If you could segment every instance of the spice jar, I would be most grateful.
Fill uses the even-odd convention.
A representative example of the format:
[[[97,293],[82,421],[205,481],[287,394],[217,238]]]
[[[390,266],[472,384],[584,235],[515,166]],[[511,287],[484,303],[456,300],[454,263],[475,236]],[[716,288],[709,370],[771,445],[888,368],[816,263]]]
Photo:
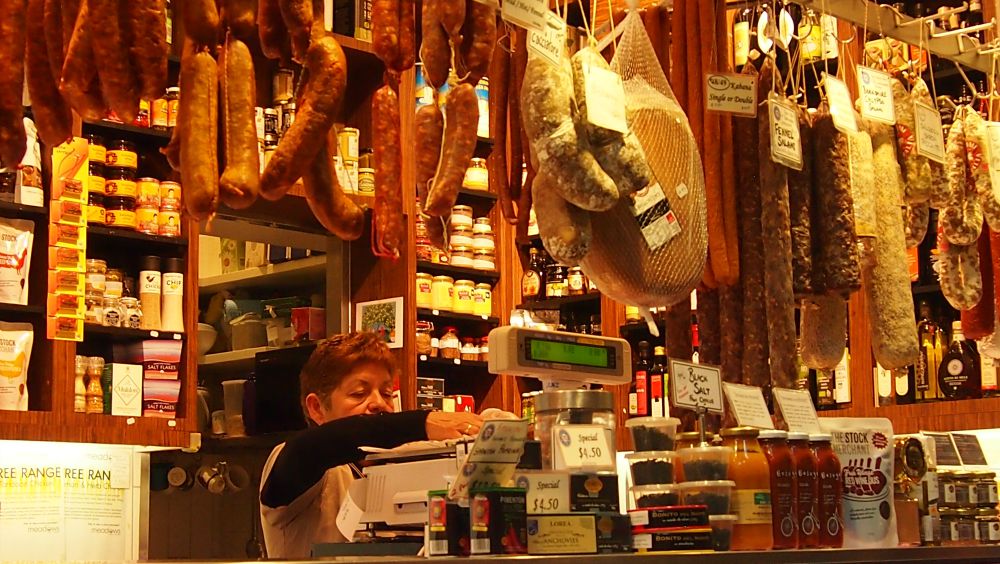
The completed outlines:
[[[451,252],[450,262],[453,266],[473,268],[474,264],[474,254],[470,247],[454,247]]]
[[[107,152],[104,138],[96,134],[91,133],[83,136],[88,142],[88,160],[92,163],[96,163],[103,167],[106,161],[106,154]]]
[[[106,169],[103,163],[104,162],[90,161],[88,165],[89,174],[88,179],[88,190],[89,194],[94,194],[96,193],[102,195],[105,193],[106,185]]]
[[[456,313],[469,314],[473,314],[474,310],[474,299],[475,285],[473,281],[469,280],[457,280],[454,284],[453,300],[451,310]]]
[[[105,165],[110,168],[128,168],[134,171],[137,167],[138,161],[135,145],[131,142],[123,139],[116,139],[107,144],[107,148],[105,160]]]
[[[472,228],[473,224],[473,211],[471,206],[463,205],[457,205],[452,208],[452,213],[450,219],[450,224],[453,229],[456,226],[462,226]]]
[[[613,402],[613,397],[610,392],[599,390],[560,390],[543,392],[535,397],[535,436],[541,440],[542,463],[544,469],[553,469],[553,448],[552,443],[553,429],[570,425],[597,425],[603,427],[607,438],[610,451],[607,460],[611,461],[611,466],[606,468],[592,467],[588,470],[614,470],[616,417]]]
[[[585,278],[581,267],[577,266],[578,267],[571,267],[568,272],[566,284],[568,295],[582,295],[587,293]]]
[[[123,297],[124,281],[125,277],[122,270],[116,268],[112,268],[107,270],[105,278],[106,278],[106,288],[104,294],[105,296],[116,297]]]
[[[100,295],[87,295],[85,299],[85,313],[84,322],[94,324],[103,325],[103,303],[104,297]]]
[[[102,308],[103,310],[103,320],[102,324],[105,326],[118,327],[122,327],[123,312],[121,306],[121,302],[119,298],[109,297],[106,296],[103,300]]]
[[[469,166],[466,171],[462,185],[464,188],[476,190],[488,190],[488,171],[485,158],[472,158]]]
[[[792,453],[796,475],[795,482],[795,489],[797,501],[798,548],[814,548],[818,546],[819,540],[819,533],[817,520],[819,487],[818,474],[818,461],[815,454],[809,444],[808,434],[799,432],[788,433],[788,443]]]
[[[135,329],[140,329],[142,322],[142,311],[138,299],[133,297],[124,297],[120,299],[123,315],[122,326]]]
[[[431,307],[436,310],[451,311],[454,291],[454,279],[448,276],[441,275],[433,277],[432,282],[432,288]]]
[[[978,532],[978,537],[981,544],[1000,544],[1000,513],[997,509],[982,507],[977,510],[975,519]]]
[[[565,295],[566,287],[565,271],[561,265],[556,264],[549,267],[546,276],[546,297],[561,297]]]
[[[88,193],[87,223],[91,225],[102,225],[106,223],[106,213],[103,193],[92,191]]]
[[[109,197],[119,197],[135,199],[137,194],[137,185],[135,179],[135,169],[123,168],[106,167],[105,172],[105,177],[104,194]]]
[[[416,323],[416,332],[415,341],[416,351],[418,355],[425,355],[430,356],[432,347],[432,333],[434,329],[433,323],[425,320],[418,320]]]
[[[798,512],[798,500],[796,496],[796,481],[795,462],[791,449],[788,444],[788,433],[780,430],[760,430],[758,439],[769,465],[772,509],[772,533],[774,542],[773,549],[793,549],[798,547],[798,529],[796,525]]]
[[[416,303],[418,308],[433,308],[432,286],[433,282],[433,278],[430,274],[422,273],[416,273]]]
[[[479,250],[474,252],[473,267],[478,270],[491,271],[496,270],[495,255],[493,250]]]
[[[480,218],[475,218],[473,226],[473,234],[488,233],[492,233],[491,221],[489,217],[478,217]]]
[[[1000,499],[998,499],[998,489],[995,472],[985,471],[976,471],[974,474],[977,484],[978,502],[979,507],[993,507],[1000,503]]]
[[[481,338],[479,346],[480,359],[479,360],[483,362],[489,362],[489,344],[488,335]]]
[[[99,295],[104,295],[106,288],[106,279],[107,265],[105,260],[99,259],[86,259],[86,294]]]
[[[456,327],[445,327],[443,335],[438,340],[439,357],[446,359],[456,359],[461,357],[461,344],[458,337]]]
[[[484,283],[480,283],[475,285],[474,296],[474,301],[473,314],[487,317],[492,314],[492,287],[488,284]]]
[[[728,470],[728,478],[736,483],[732,501],[732,513],[738,516],[733,529],[731,550],[769,550],[773,544],[772,529],[772,510],[770,498],[770,471],[767,460],[757,439],[759,430],[751,427],[735,427],[721,430],[723,445],[730,450]]]
[[[136,217],[133,200],[129,198],[113,197],[109,197],[105,199],[106,216],[106,222],[109,227],[116,227],[126,229],[135,230],[136,226]]]
[[[471,337],[466,337],[462,339],[461,356],[461,361],[479,361],[479,348],[475,341],[475,338]]]
[[[472,227],[464,225],[454,225],[453,223],[449,237],[449,246],[453,249],[461,247],[473,247]]]
[[[495,238],[492,232],[479,233],[475,233],[472,240],[472,246],[475,251],[484,251],[495,252]]]

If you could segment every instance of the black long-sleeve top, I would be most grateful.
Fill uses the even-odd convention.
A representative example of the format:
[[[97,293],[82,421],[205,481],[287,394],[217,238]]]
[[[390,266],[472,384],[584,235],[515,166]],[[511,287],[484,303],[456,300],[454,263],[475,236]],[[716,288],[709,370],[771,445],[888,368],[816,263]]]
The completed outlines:
[[[327,470],[362,459],[364,454],[359,447],[366,446],[392,448],[410,442],[426,440],[426,421],[429,411],[409,411],[397,413],[376,415],[359,415],[331,421],[319,426],[302,431],[289,440],[279,454],[262,488],[260,499],[263,505],[274,508],[288,505],[321,480]]]

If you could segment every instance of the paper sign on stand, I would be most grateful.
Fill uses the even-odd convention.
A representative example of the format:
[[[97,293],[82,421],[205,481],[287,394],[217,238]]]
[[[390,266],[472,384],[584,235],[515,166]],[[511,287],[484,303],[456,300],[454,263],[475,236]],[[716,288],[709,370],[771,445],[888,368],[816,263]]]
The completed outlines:
[[[725,113],[729,113],[749,117],[757,117],[757,77],[753,75],[748,75],[729,73],[706,73],[705,82],[706,110]]]
[[[765,429],[774,429],[773,422],[767,408],[761,389],[757,387],[725,382],[723,385],[726,397],[739,426],[748,426]]]
[[[857,80],[860,93],[860,112],[863,117],[879,122],[892,125],[896,122],[892,89],[892,79],[889,74],[861,65],[857,65]]]
[[[715,366],[670,360],[671,391],[672,397],[675,406],[694,410],[703,409],[710,413],[722,414],[724,409],[722,387],[721,370]]]
[[[602,425],[565,425],[552,428],[553,462],[553,468],[560,470],[599,470],[615,468],[613,442],[610,431]]]
[[[482,427],[471,450],[459,469],[458,477],[449,489],[448,498],[453,499],[468,498],[470,489],[503,485],[511,479],[524,450],[524,442],[527,437],[528,425],[527,421],[487,421]]]
[[[784,420],[790,432],[821,433],[819,420],[809,392],[804,390],[773,388],[772,393]]]
[[[544,31],[546,19],[546,15],[549,11],[548,0],[506,0],[502,3],[501,10],[501,15],[502,19],[515,25],[531,30]]]
[[[564,472],[526,472],[515,477],[515,483],[516,487],[525,489],[527,493],[526,506],[529,514],[556,514],[568,512],[570,505],[570,498],[569,475]]]

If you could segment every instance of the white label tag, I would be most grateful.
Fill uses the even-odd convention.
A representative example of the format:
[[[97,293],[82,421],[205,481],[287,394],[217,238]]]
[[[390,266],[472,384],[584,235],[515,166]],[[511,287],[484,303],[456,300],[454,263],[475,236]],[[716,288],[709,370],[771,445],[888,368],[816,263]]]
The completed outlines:
[[[760,388],[756,387],[725,382],[723,385],[726,397],[739,426],[749,426],[766,429],[773,429],[773,423],[769,413]]]
[[[529,29],[527,39],[527,46],[530,51],[540,56],[554,66],[561,66],[566,42],[566,25],[559,16],[552,12],[546,12],[545,28],[539,31]]]
[[[628,128],[625,104],[625,94],[621,78],[617,73],[601,67],[584,64],[583,69],[584,74],[587,116],[588,121],[593,125],[624,134],[628,132]]]
[[[527,493],[526,506],[528,514],[555,514],[568,512],[570,507],[569,474],[562,472],[530,472],[515,476],[515,483],[516,487],[525,489]]]
[[[670,374],[672,381],[670,387],[675,406],[693,409],[703,408],[712,413],[722,414],[724,408],[722,390],[721,370],[714,366],[670,360]]]
[[[891,75],[865,66],[857,65],[857,75],[861,106],[860,112],[863,117],[879,122],[892,125],[896,123],[892,90]]]
[[[807,390],[799,390],[779,388],[774,388],[772,392],[789,431],[796,432],[817,433],[821,432],[818,417],[810,395]]]
[[[634,195],[634,202],[630,208],[638,223],[645,239],[651,250],[655,250],[669,241],[681,232],[681,227],[677,218],[658,183],[654,183],[641,190]]]
[[[468,458],[469,462],[510,463],[515,465],[520,459],[524,450],[524,443],[527,431],[527,421],[490,421],[483,424]]]
[[[706,110],[727,113],[750,117],[755,117],[757,113],[757,76],[727,73],[706,73],[705,78]]]
[[[830,113],[836,128],[845,133],[856,133],[858,128],[851,96],[847,86],[844,82],[829,74],[823,72],[822,79],[830,109]]]
[[[986,127],[987,140],[986,147],[986,159],[992,185],[995,193],[1000,190],[1000,122],[987,122]]]
[[[936,108],[916,101],[914,105],[917,153],[935,161],[943,164],[945,160],[945,145],[940,114]]]
[[[613,444],[609,438],[610,431],[601,425],[566,425],[552,428],[552,443],[555,448],[553,467],[559,470],[566,470],[585,469],[589,470],[602,469],[611,469],[615,468],[614,452],[610,445]]]
[[[543,31],[545,27],[546,17],[545,13],[549,12],[547,0],[504,0],[501,9],[501,19],[529,30]]]
[[[798,170],[802,170],[802,151],[799,124],[795,106],[790,102],[778,96],[774,93],[770,93],[768,98],[769,104],[769,120],[771,135],[771,158],[775,162]]]
[[[349,542],[353,542],[354,535],[359,528],[364,512],[362,508],[365,504],[368,483],[366,479],[359,479],[354,481],[350,484],[345,501],[343,501],[337,516],[335,524],[340,532]]]
[[[652,549],[652,534],[637,534],[633,536],[633,548],[638,549]]]

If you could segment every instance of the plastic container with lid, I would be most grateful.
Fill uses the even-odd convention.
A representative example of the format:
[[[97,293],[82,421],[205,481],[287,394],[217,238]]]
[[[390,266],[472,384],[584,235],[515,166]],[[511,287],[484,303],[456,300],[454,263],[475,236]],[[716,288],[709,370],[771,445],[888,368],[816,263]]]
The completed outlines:
[[[466,171],[462,185],[464,188],[476,190],[488,190],[488,172],[486,160],[482,158],[472,158],[469,166]]]
[[[461,356],[461,343],[458,337],[457,329],[454,327],[444,327],[444,334],[438,339],[439,351],[439,357],[446,359],[459,359]]]
[[[818,545],[822,548],[841,548],[843,544],[843,528],[842,506],[843,486],[842,467],[839,459],[832,447],[832,435],[827,433],[818,433],[809,435],[810,445],[817,459],[818,487],[817,517],[819,529],[819,536]]]
[[[1000,512],[994,508],[981,507],[977,509],[975,518],[978,531],[978,538],[981,544],[989,544],[993,545],[1000,544]]]
[[[475,285],[474,296],[474,314],[489,317],[492,313],[492,287],[486,283],[479,283]]]
[[[635,417],[627,420],[625,426],[630,431],[635,451],[674,451],[676,432],[681,422],[678,418],[655,417]]]
[[[788,444],[788,433],[781,430],[761,430],[758,439],[769,464],[772,510],[772,533],[774,542],[773,549],[794,549],[798,547],[798,527],[796,526],[798,510],[796,491],[796,480],[795,463],[791,449]]]
[[[816,548],[819,543],[819,533],[817,520],[819,489],[818,462],[817,458],[809,443],[809,437],[807,433],[791,432],[787,435],[788,442],[794,461],[796,475],[795,482],[795,489],[797,501],[798,548]]]
[[[553,469],[553,432],[556,428],[568,425],[597,425],[603,427],[608,441],[610,467],[591,467],[590,470],[614,470],[616,418],[612,393],[601,390],[557,390],[544,392],[536,396],[535,407],[536,418],[535,429],[535,438],[541,441],[543,469]]]
[[[724,480],[729,476],[729,466],[732,449],[721,446],[699,446],[683,448],[677,451],[683,471],[683,476],[686,481]]]
[[[496,270],[495,253],[491,250],[474,250],[473,264],[472,267],[478,270],[491,271]]]
[[[634,486],[630,489],[634,501],[635,507],[641,509],[674,506],[679,505],[680,501],[680,485],[674,484],[662,484],[664,485]]]
[[[473,230],[473,234],[480,234],[493,233],[492,228],[491,221],[489,217],[479,217],[474,219]]]
[[[457,205],[452,208],[452,213],[450,217],[450,226],[453,228],[457,226],[463,226],[472,228],[474,223],[473,218],[473,210],[471,206],[465,205]]]
[[[453,247],[451,250],[450,262],[453,266],[473,268],[474,264],[474,254],[470,247]]]
[[[734,525],[737,519],[736,515],[728,514],[730,515],[710,515],[709,520],[712,530],[712,543],[714,551],[726,551],[730,550],[732,533]]]
[[[475,283],[470,280],[456,280],[454,283],[454,289],[451,310],[456,313],[469,314],[473,314],[474,310],[474,301]]]
[[[453,303],[454,285],[454,279],[448,276],[442,275],[433,277],[432,282],[432,288],[431,307],[438,310],[451,311]]]
[[[733,533],[732,550],[767,550],[773,546],[772,527],[772,511],[770,499],[770,472],[767,460],[757,439],[759,430],[751,427],[736,427],[721,430],[723,444],[729,451],[728,478],[736,483],[732,503],[732,512],[738,516]]]
[[[432,288],[433,278],[430,274],[424,273],[416,273],[416,304],[418,308],[433,308]]]
[[[634,452],[624,456],[629,463],[633,486],[670,484],[674,483],[674,464],[676,456],[675,452],[665,450],[659,451]]]
[[[730,480],[712,480],[710,481],[690,481],[680,484],[681,504],[686,505],[702,505],[706,506],[710,515],[729,514],[732,502],[732,496],[736,483]]]
[[[453,249],[459,247],[467,247],[472,248],[474,241],[471,225],[457,225],[453,224],[450,231],[449,238],[449,244]]]

